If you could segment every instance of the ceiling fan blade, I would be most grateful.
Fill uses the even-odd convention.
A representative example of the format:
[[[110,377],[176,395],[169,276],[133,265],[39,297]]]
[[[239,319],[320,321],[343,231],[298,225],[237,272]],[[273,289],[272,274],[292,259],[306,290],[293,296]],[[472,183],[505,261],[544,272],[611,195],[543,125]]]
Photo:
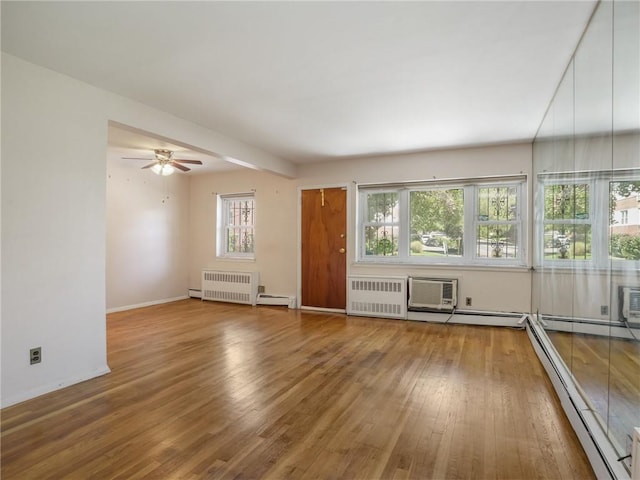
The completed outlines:
[[[156,165],[157,162],[153,162],[149,164],[142,167],[140,168],[145,169],[150,168],[155,165]]]
[[[179,164],[180,163],[175,163],[175,161],[170,161],[169,164],[178,169],[184,172],[190,171],[191,169]]]
[[[189,164],[193,164],[200,165],[204,164],[202,162],[198,160],[182,159],[174,159],[171,161],[175,162]]]
[[[123,159],[140,160],[151,161],[152,159],[147,158],[135,157],[120,157]]]

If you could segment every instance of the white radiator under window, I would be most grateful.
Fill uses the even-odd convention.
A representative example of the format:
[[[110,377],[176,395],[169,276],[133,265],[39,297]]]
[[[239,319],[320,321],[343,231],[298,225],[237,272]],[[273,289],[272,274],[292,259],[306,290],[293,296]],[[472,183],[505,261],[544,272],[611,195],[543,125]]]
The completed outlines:
[[[349,276],[348,280],[347,297],[347,315],[353,315],[407,319],[407,277],[382,277],[360,276]]]
[[[229,272],[204,270],[202,273],[202,300],[208,300],[247,304],[255,306],[257,301],[259,278],[259,272]]]

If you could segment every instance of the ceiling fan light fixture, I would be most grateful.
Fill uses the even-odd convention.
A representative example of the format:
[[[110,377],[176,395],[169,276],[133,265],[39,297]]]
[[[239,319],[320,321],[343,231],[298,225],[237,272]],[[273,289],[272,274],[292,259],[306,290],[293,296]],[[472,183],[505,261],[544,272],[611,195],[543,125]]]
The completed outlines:
[[[157,163],[151,167],[151,169],[155,174],[163,176],[167,176],[172,174],[175,172],[175,168],[171,165],[162,163]]]
[[[169,150],[165,149],[155,149],[154,152],[156,159],[160,162],[167,162],[171,160],[173,155],[173,152]]]

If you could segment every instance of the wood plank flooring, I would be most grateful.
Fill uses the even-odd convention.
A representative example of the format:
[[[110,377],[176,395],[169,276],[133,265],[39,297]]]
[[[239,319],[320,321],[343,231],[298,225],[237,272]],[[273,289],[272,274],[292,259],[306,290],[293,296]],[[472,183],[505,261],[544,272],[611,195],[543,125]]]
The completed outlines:
[[[339,479],[587,479],[595,477],[524,331],[511,329],[360,318],[283,309],[279,307],[251,307],[189,300],[108,315],[108,343],[110,374],[2,410],[1,479],[201,479],[206,478]]]
[[[588,398],[595,411],[599,414],[604,428],[617,446],[619,456],[624,455],[634,427],[640,425],[640,343],[636,341],[585,334],[547,331],[547,333],[554,346]]]

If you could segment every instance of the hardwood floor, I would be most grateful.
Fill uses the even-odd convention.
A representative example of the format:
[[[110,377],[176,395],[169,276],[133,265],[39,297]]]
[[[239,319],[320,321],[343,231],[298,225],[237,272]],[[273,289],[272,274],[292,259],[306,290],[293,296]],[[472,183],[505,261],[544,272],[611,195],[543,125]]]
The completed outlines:
[[[360,318],[269,307],[248,307],[189,300],[113,314],[108,316],[108,352],[112,373],[2,410],[1,479],[117,479],[288,478],[401,479],[513,478],[584,479],[595,478],[587,459],[523,330]]]
[[[554,346],[588,398],[594,410],[598,413],[604,428],[613,440],[621,457],[626,453],[627,444],[632,437],[633,427],[640,424],[640,343],[636,341],[592,335],[573,333],[548,331],[547,333]]]

